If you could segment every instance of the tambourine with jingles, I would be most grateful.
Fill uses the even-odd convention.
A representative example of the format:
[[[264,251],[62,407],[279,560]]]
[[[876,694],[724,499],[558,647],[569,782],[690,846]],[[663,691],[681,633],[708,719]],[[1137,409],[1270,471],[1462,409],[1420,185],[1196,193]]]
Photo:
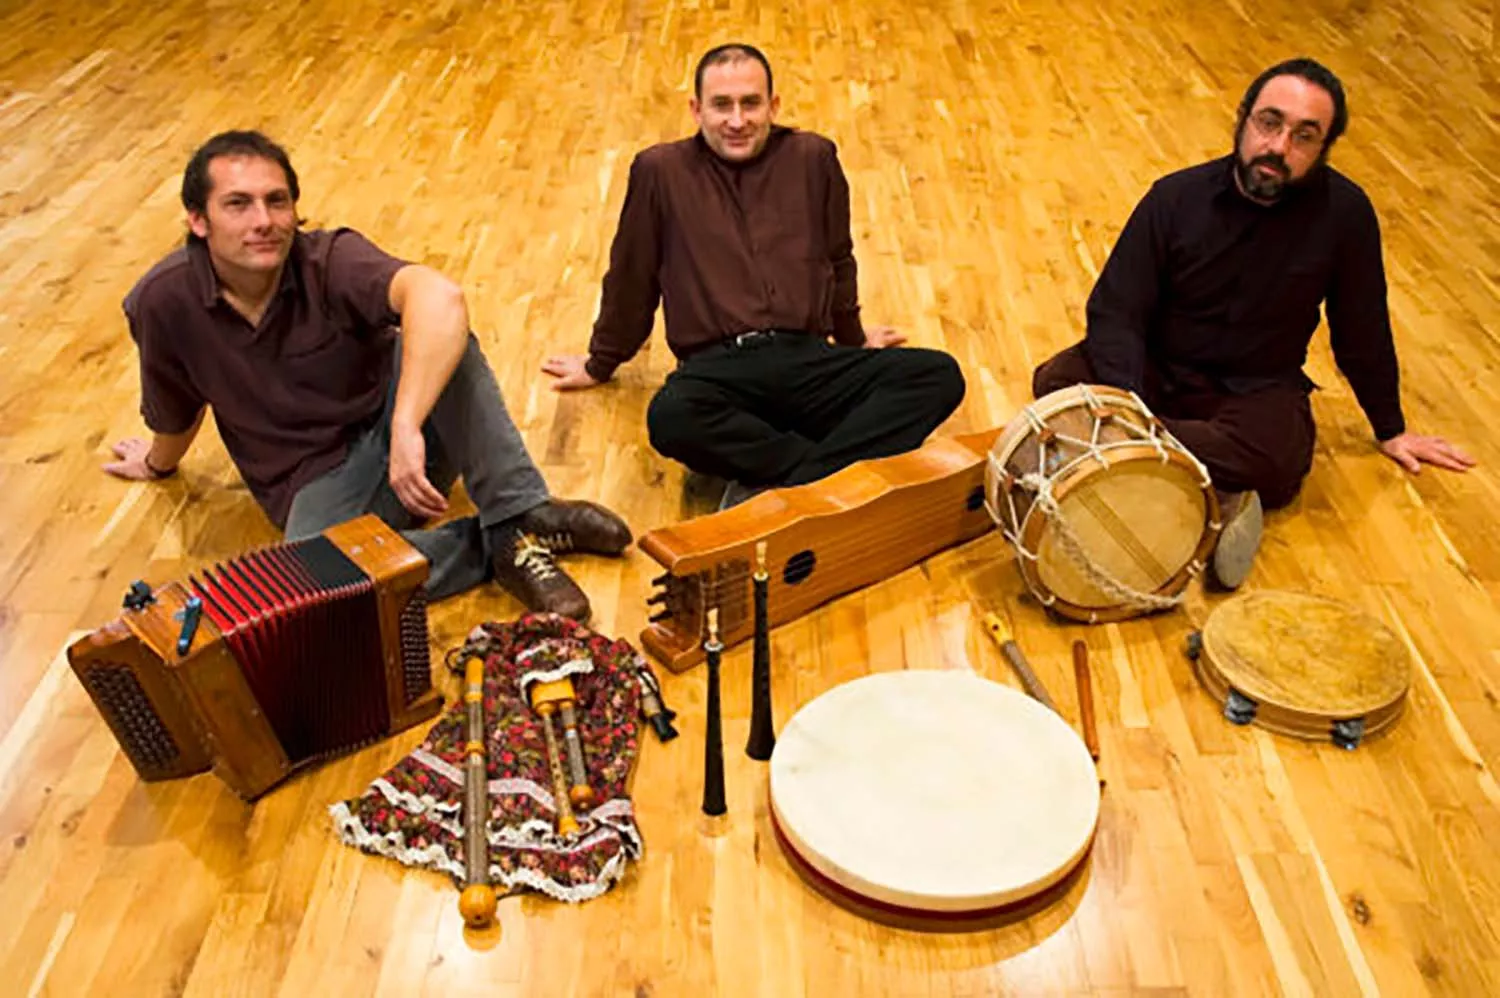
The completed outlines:
[[[1188,653],[1206,690],[1224,705],[1225,718],[1236,724],[1255,724],[1278,733],[1314,740],[1327,739],[1344,748],[1356,748],[1365,737],[1384,731],[1396,722],[1404,707],[1410,685],[1411,659],[1401,640],[1381,622],[1352,606],[1327,598],[1293,592],[1261,591],[1234,598],[1214,609],[1202,630],[1189,637]]]

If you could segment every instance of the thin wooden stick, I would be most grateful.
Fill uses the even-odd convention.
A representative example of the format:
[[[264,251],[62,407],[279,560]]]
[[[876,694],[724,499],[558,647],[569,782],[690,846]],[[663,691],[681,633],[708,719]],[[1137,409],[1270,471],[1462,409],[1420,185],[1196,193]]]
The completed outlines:
[[[1096,724],[1092,690],[1091,676],[1086,645],[1082,640],[1076,640],[1072,645],[1075,676],[1077,686],[1080,714],[1080,722],[1085,743],[1096,764],[1101,756]]]

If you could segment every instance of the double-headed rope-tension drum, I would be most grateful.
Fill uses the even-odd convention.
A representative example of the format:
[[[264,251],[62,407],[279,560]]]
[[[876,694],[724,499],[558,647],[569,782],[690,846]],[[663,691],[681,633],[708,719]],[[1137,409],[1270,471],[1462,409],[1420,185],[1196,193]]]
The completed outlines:
[[[1027,586],[1042,603],[1062,615],[1087,622],[1114,621],[1176,605],[1190,578],[1200,571],[1220,532],[1219,507],[1206,470],[1163,426],[1134,394],[1103,386],[1078,385],[1043,396],[1015,417],[991,448],[986,473],[986,506],[1017,551],[1020,571]]]

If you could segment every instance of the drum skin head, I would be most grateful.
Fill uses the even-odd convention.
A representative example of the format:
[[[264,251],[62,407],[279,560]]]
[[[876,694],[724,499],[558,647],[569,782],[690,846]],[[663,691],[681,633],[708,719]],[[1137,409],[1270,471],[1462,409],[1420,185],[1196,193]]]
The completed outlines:
[[[771,813],[784,842],[802,864],[854,896],[908,911],[943,913],[984,913],[1033,897],[1065,878],[1087,854],[1098,819],[1100,798],[1097,771],[1084,743],[1059,716],[1018,691],[965,671],[905,671],[867,676],[831,689],[801,708],[780,734],[770,762]]]
[[[1326,739],[1331,721],[1364,717],[1369,735],[1394,722],[1410,689],[1411,658],[1399,638],[1379,621],[1356,608],[1334,600],[1302,593],[1261,591],[1234,598],[1214,609],[1203,629],[1198,668],[1203,684],[1221,701],[1230,687],[1257,705],[1256,723],[1285,734]]]
[[[1108,574],[1136,590],[1161,593],[1194,557],[1205,529],[1206,497],[1197,475],[1187,465],[1163,462],[1149,454],[1111,466],[1078,482],[1059,503],[1061,512],[1095,563]],[[1073,605],[1096,610],[1118,605],[1118,600],[1091,581],[1063,550],[1056,531],[1044,525],[1039,544],[1038,574],[1043,587]]]

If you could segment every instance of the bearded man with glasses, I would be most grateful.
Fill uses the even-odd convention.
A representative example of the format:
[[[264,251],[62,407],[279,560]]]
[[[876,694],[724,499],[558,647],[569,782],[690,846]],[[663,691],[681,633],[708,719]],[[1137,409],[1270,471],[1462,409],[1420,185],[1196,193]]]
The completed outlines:
[[[1324,306],[1333,354],[1372,427],[1379,449],[1413,474],[1423,462],[1462,472],[1474,462],[1446,440],[1408,432],[1402,411],[1377,216],[1363,189],[1327,164],[1330,150],[1348,125],[1344,87],[1330,70],[1311,59],[1299,58],[1273,66],[1252,82],[1239,106],[1233,154],[1160,178],[1134,209],[1089,297],[1085,340],[1043,363],[1034,373],[1033,389],[1037,397],[1080,382],[1111,385],[1136,392],[1178,439],[1209,469],[1227,522],[1211,564],[1218,583],[1232,590],[1247,577],[1260,540],[1262,504],[1272,508],[1291,502],[1311,467],[1315,433],[1308,394],[1316,387],[1301,370]]]

